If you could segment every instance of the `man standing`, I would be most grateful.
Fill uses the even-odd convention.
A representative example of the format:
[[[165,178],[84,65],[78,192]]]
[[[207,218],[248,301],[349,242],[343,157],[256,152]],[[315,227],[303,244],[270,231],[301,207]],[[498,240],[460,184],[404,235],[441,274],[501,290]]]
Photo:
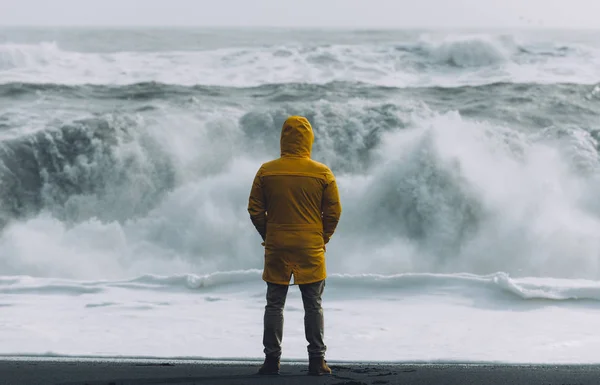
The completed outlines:
[[[263,280],[267,282],[267,304],[265,308],[263,341],[265,357],[264,363],[259,370],[259,374],[278,374],[280,369],[281,343],[283,335],[283,311],[291,278],[301,291],[305,314],[304,319],[305,335],[308,342],[309,374],[314,375],[330,374],[331,370],[325,361],[324,324],[321,300],[326,278],[325,247],[336,229],[341,213],[339,194],[334,175],[326,165],[314,161],[310,158],[314,137],[312,128],[306,117],[290,116],[283,125],[280,139],[281,157],[262,165],[255,176],[250,195],[248,209],[252,222],[264,241],[265,253]]]

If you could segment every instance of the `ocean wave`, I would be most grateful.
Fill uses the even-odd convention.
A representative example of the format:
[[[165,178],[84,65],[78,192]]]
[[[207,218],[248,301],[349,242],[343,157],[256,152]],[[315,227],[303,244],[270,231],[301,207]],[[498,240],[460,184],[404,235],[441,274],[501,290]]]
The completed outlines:
[[[391,292],[407,295],[411,295],[444,293],[467,297],[502,294],[516,300],[590,301],[600,301],[600,282],[595,281],[542,278],[513,278],[502,272],[492,274],[478,275],[465,273],[447,274],[419,273],[409,273],[389,275],[377,274],[330,274],[327,280],[328,289],[332,294],[353,297],[355,291],[363,291],[363,297],[373,293],[385,294]],[[36,294],[59,295],[77,295],[98,293],[115,289],[157,291],[212,292],[221,290],[234,291],[247,291],[249,287],[262,286],[261,270],[251,269],[247,270],[209,273],[204,275],[186,274],[169,276],[145,275],[133,279],[116,281],[79,281],[35,278],[26,276],[14,277],[1,277],[0,282],[0,293],[19,295]]]
[[[454,293],[458,287],[460,293],[464,294],[487,290],[509,294],[519,299],[526,300],[554,300],[558,301],[581,300],[600,300],[600,281],[579,281],[542,278],[531,279],[525,278],[520,279],[512,278],[507,273],[499,272],[494,274],[484,275],[477,275],[465,273],[459,274],[440,274],[420,273],[389,275],[366,274],[362,275],[333,275],[328,279],[332,286],[357,287],[371,288],[379,290],[390,289],[388,290],[418,288],[426,292],[435,292],[435,289],[444,289],[453,288]]]
[[[597,64],[600,59],[600,51],[592,47],[583,48],[561,44],[553,48],[539,48],[537,43],[520,43],[510,36],[454,34],[442,37],[419,37],[412,41],[393,43],[322,44],[294,43],[275,45],[172,51],[77,52],[64,50],[55,42],[44,42],[37,44],[0,44],[0,84],[20,83],[120,85],[151,82],[179,85],[205,85],[235,87],[247,87],[265,84],[300,83],[324,84],[336,81],[357,81],[377,85],[402,87],[479,85],[503,81],[553,83],[557,82],[590,83],[600,78]]]
[[[133,116],[120,114],[104,114],[106,115],[64,122],[57,127],[51,126],[39,131],[0,141],[0,175],[2,179],[0,190],[3,206],[0,212],[0,229],[10,219],[25,217],[44,209],[49,210],[65,221],[76,221],[92,216],[103,219],[129,219],[147,212],[175,184],[173,167],[153,138],[146,132],[143,122]]]
[[[493,37],[488,35],[478,36],[467,36],[454,36],[448,37],[441,41],[426,41],[422,43],[422,48],[434,62],[445,64],[457,67],[481,67],[501,64],[510,61],[512,56],[518,51],[518,44],[510,37],[502,39]]]
[[[56,42],[41,42],[43,43],[33,45],[21,44],[0,44],[0,71],[5,71],[13,69],[42,67],[50,65],[54,63],[60,63],[62,56],[66,53],[59,49]]]
[[[424,104],[397,97],[402,101],[353,99],[336,102],[323,100],[275,105],[254,100],[258,107],[226,108],[199,103],[173,109],[163,107],[164,114],[151,114],[152,125],[140,120],[98,120],[101,114],[74,127],[71,123],[10,141],[2,159],[8,170],[0,188],[6,225],[0,234],[0,270],[7,274],[92,278],[195,270],[210,272],[257,268],[261,265],[261,248],[246,213],[248,186],[261,161],[277,155],[280,126],[288,115],[301,113],[309,117],[315,128],[314,158],[334,168],[345,206],[330,264],[337,272],[465,272],[484,274],[494,270],[538,276],[597,278],[600,271],[596,256],[600,247],[600,208],[596,199],[600,181],[597,135],[580,125],[560,125],[564,113],[552,118],[556,128],[529,131],[513,129],[501,98],[503,85],[494,90],[454,89],[446,97],[459,105],[469,100],[491,100],[478,119],[467,119],[458,112],[437,113]],[[543,88],[509,88],[503,98],[531,98],[535,112],[557,110],[556,93]],[[514,126],[524,123],[528,110],[515,108]],[[572,101],[577,101],[573,93],[565,92]]]
[[[383,99],[399,94],[414,97],[435,97],[451,102],[454,95],[462,104],[462,97],[466,94],[483,98],[493,96],[500,97],[507,96],[523,102],[514,95],[532,91],[539,100],[547,93],[578,96],[590,100],[600,98],[600,86],[597,82],[585,83],[564,83],[543,84],[532,82],[495,82],[477,85],[465,85],[449,87],[439,86],[418,86],[400,87],[381,85],[376,85],[358,81],[333,81],[320,84],[302,82],[267,84],[245,87],[235,87],[200,85],[180,85],[155,82],[144,82],[121,85],[71,85],[47,83],[21,83],[17,82],[0,84],[0,98],[37,98],[117,100],[132,102],[140,102],[156,100],[175,101],[194,101],[194,98],[204,98],[208,101],[235,101],[241,98],[251,98],[273,103],[302,102],[318,101],[324,98],[331,100],[354,98]]]

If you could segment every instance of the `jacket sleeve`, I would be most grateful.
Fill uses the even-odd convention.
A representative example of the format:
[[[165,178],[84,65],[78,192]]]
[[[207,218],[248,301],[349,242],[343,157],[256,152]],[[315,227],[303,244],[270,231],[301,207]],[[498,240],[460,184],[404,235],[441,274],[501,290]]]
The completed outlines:
[[[327,184],[324,191],[322,205],[322,213],[324,237],[325,244],[327,244],[334,233],[338,224],[342,211],[338,189],[334,175],[330,173]]]
[[[261,174],[262,168],[258,170],[258,171],[254,179],[251,190],[249,199],[248,210],[252,222],[258,232],[264,241],[266,238],[266,203],[264,197]]]

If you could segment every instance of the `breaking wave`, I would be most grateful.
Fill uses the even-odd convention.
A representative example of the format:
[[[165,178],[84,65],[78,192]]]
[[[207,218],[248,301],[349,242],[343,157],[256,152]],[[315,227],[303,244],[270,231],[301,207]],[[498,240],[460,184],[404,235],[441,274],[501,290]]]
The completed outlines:
[[[261,269],[263,250],[246,212],[250,182],[261,162],[278,156],[279,128],[288,115],[304,114],[315,126],[314,158],[331,166],[338,178],[344,209],[338,232],[327,251],[330,274],[467,273],[486,276],[501,271],[515,277],[599,278],[600,274],[600,206],[596,198],[600,190],[600,170],[597,84],[579,84],[580,79],[548,85],[532,82],[513,83],[507,74],[514,66],[522,74],[524,66],[575,70],[582,50],[565,50],[563,45],[541,47],[509,37],[485,35],[422,38],[383,44],[291,44],[187,50],[78,52],[63,50],[59,45],[1,45],[0,95],[5,107],[0,114],[0,268],[3,274],[95,280],[155,274],[166,276]],[[595,51],[588,46],[585,65],[595,62]],[[461,77],[484,82],[481,86],[463,85]],[[415,74],[426,81],[394,81]],[[587,77],[600,67],[588,67]]]
[[[54,64],[60,64],[62,57],[65,53],[60,50],[55,42],[45,42],[35,45],[11,44],[0,44],[0,71],[3,71],[20,68],[28,68],[48,66]]]
[[[519,130],[488,121],[467,120],[457,112],[439,113],[416,101],[393,104],[360,100],[340,102],[320,101],[286,104],[264,108],[229,110],[225,119],[223,110],[196,115],[197,104],[172,109],[169,119],[148,116],[141,120],[83,120],[4,143],[4,169],[3,198],[6,223],[0,238],[0,266],[6,274],[92,278],[141,274],[145,272],[167,274],[255,269],[261,268],[261,247],[246,214],[248,187],[260,162],[276,156],[279,127],[288,115],[302,112],[314,123],[316,134],[314,157],[331,165],[338,177],[345,213],[330,249],[330,273],[387,273],[417,272],[490,274],[501,270],[515,276],[598,277],[600,273],[600,206],[595,198],[600,187],[597,134],[572,125],[531,131]]]
[[[27,135],[3,141],[0,145],[0,174],[2,181],[0,192],[3,203],[0,212],[0,227],[12,218],[26,217],[42,210],[48,210],[59,218],[68,222],[94,217],[104,220],[123,220],[147,213],[174,183],[175,173],[156,140],[144,132],[143,122],[132,117],[109,115],[102,117],[77,120]]]
[[[480,67],[501,64],[512,60],[512,56],[519,51],[516,42],[509,38],[501,39],[497,39],[487,36],[459,36],[447,38],[439,42],[425,42],[422,47],[430,56],[434,61],[452,66],[461,67]]]
[[[513,279],[505,273],[496,273],[488,275],[458,274],[448,274],[408,273],[393,275],[365,274],[356,275],[342,274],[331,274],[328,279],[328,295],[333,298],[340,293],[352,292],[353,298],[357,298],[354,292],[362,292],[367,296],[374,291],[384,296],[391,293],[434,293],[439,291],[450,292],[463,297],[487,296],[490,300],[494,298],[531,301],[540,300],[565,301],[600,301],[600,284],[596,281],[545,279]],[[195,291],[199,293],[217,293],[224,288],[242,291],[253,290],[260,282],[261,270],[247,270],[243,271],[219,272],[203,275],[188,274],[171,276],[145,275],[133,279],[120,281],[87,281],[89,282],[35,278],[23,276],[11,278],[9,283],[6,278],[0,281],[0,294],[77,295],[98,293],[119,289],[129,289],[149,291]]]
[[[239,87],[250,87],[268,84],[303,83],[323,84],[338,81],[356,81],[382,86],[417,87],[479,85],[500,82],[531,82],[546,83],[565,82],[590,84],[600,77],[597,64],[600,59],[600,49],[566,44],[549,45],[545,42],[521,42],[511,35],[456,35],[443,37],[425,35],[418,37],[418,43],[411,39],[404,42],[385,41],[381,44],[351,44],[345,41],[335,44],[298,43],[293,41],[265,46],[209,48],[196,50],[148,51],[123,50],[119,51],[83,52],[62,49],[59,42],[43,42],[36,44],[0,43],[0,83],[6,84],[11,82],[80,85],[124,85],[149,82],[191,86],[196,85]],[[474,68],[487,69],[484,71],[470,71]]]

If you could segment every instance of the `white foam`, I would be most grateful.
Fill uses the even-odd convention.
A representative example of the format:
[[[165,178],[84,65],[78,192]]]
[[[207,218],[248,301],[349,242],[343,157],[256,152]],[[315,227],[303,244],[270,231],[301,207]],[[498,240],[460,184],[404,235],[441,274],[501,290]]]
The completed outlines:
[[[591,135],[578,135],[579,129],[573,128],[565,134],[526,135],[494,124],[468,121],[455,113],[439,114],[422,111],[411,117],[400,117],[410,128],[386,133],[367,170],[339,172],[338,177],[344,211],[338,230],[328,250],[329,269],[332,274],[456,273],[463,272],[484,275],[503,270],[513,276],[530,276],[599,279],[600,265],[596,257],[600,251],[600,206],[595,198],[600,185],[597,175],[598,161]],[[34,218],[9,224],[0,235],[0,264],[5,274],[86,279],[116,279],[147,274],[168,275],[256,269],[262,268],[262,247],[246,211],[250,183],[261,162],[270,157],[261,145],[250,141],[235,122],[220,126],[224,139],[212,147],[214,131],[210,123],[184,120],[182,136],[156,129],[157,139],[172,158],[177,169],[178,184],[146,214],[126,220],[103,221],[83,217],[72,223],[59,221],[45,212]],[[342,164],[349,151],[359,144],[368,129],[357,126],[356,137],[347,137],[346,152],[322,152],[324,162]],[[333,108],[327,103],[320,103],[318,108],[343,119],[364,113],[356,102]],[[77,196],[69,202],[82,212],[98,204],[94,196]],[[320,127],[325,149],[329,139],[337,136],[336,119],[329,118],[329,126]]]
[[[369,255],[368,260],[358,262],[358,269],[382,272],[422,271],[448,272],[463,271],[484,274],[494,271],[504,271],[521,275],[599,278],[599,265],[596,257],[600,251],[600,223],[594,205],[581,198],[596,190],[596,181],[586,173],[581,173],[564,151],[574,142],[558,139],[560,146],[541,141],[534,141],[507,128],[485,123],[463,121],[457,114],[450,114],[416,123],[420,128],[394,132],[385,137],[379,164],[358,187],[342,180],[343,191],[351,202],[345,213],[349,220],[336,240],[358,255]],[[378,252],[387,248],[399,250],[398,254]],[[341,254],[339,260],[349,260]]]
[[[508,274],[500,272],[483,276],[467,273],[445,274],[421,273],[408,273],[391,275],[371,274],[330,274],[327,280],[329,297],[341,300],[352,298],[367,298],[377,292],[378,299],[408,295],[424,295],[447,292],[457,297],[485,299],[491,303],[502,298],[517,304],[525,300],[543,300],[564,301],[579,300],[600,301],[600,281],[539,278],[511,278]],[[262,269],[210,273],[205,275],[187,274],[168,276],[146,275],[131,279],[114,281],[107,280],[95,281],[81,281],[50,278],[39,278],[26,276],[4,277],[0,282],[0,293],[15,295],[77,295],[103,293],[109,294],[115,289],[132,289],[137,291],[185,293],[186,292],[211,293],[215,295],[234,292],[241,293],[254,290],[261,281]],[[111,306],[112,302],[103,302],[100,306]]]
[[[56,42],[44,42],[37,45],[11,44],[0,44],[0,71],[4,71],[21,68],[31,68],[47,66],[53,64],[60,64],[61,56],[64,52],[60,51]]]
[[[593,354],[600,346],[596,331],[597,306],[566,301],[554,301],[551,307],[545,301],[523,300],[523,297],[550,299],[577,293],[577,299],[586,290],[598,300],[598,282],[574,282],[570,280],[514,280],[501,272],[489,276],[459,275],[332,276],[327,284],[324,297],[327,357],[331,361],[462,361],[522,363],[597,363],[597,355]],[[87,287],[87,291],[49,291],[49,281],[17,276],[17,282],[1,284],[0,305],[10,298],[10,306],[3,306],[3,326],[0,330],[0,355],[28,354],[52,356],[205,358],[220,359],[260,359],[262,355],[262,314],[264,310],[265,285],[260,280],[259,271],[223,273],[194,278],[205,282],[222,280],[217,286],[188,286],[189,277],[141,277],[128,282],[134,286],[123,286],[124,282],[54,282],[54,287],[69,285]],[[304,338],[302,304],[297,288],[291,287],[286,305],[283,353],[284,360],[306,360],[306,342]],[[22,289],[36,286],[47,286],[46,293]],[[233,289],[229,283],[240,278],[245,282]],[[185,287],[184,291],[169,290],[170,285]],[[13,287],[13,293],[7,298],[6,289]],[[525,284],[529,293],[523,294]]]
[[[264,84],[305,83],[323,84],[335,81],[361,82],[384,86],[411,87],[475,85],[509,81],[549,83],[564,82],[589,84],[598,81],[599,71],[600,51],[591,46],[565,51],[555,47],[556,55],[535,51],[539,41],[527,43],[525,48],[511,36],[454,34],[440,37],[424,36],[415,40],[393,44],[335,44],[319,46],[294,43],[271,46],[257,46],[188,51],[137,52],[130,51],[114,52],[78,52],[62,50],[56,43],[45,42],[33,45],[0,44],[0,83],[22,82],[33,83],[120,85],[149,82],[183,85],[208,85],[238,87],[250,87]],[[574,47],[581,47],[582,43],[570,43]]]
[[[435,61],[457,67],[480,67],[500,64],[510,61],[512,56],[517,52],[517,44],[513,41],[502,40],[488,35],[461,35],[447,37],[440,41],[429,41],[425,40],[423,44],[424,48]]]

